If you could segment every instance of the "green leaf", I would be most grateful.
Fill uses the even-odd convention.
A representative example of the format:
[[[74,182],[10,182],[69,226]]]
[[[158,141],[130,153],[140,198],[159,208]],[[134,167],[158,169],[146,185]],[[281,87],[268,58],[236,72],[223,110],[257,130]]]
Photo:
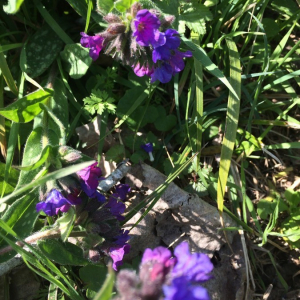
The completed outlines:
[[[35,209],[35,205],[38,201],[38,195],[35,193],[30,193],[14,202],[7,210],[3,216],[2,219],[8,226],[16,231],[18,235],[22,237],[26,237],[26,235],[30,233],[33,227],[33,223],[34,223],[38,215],[34,208],[34,214],[28,214],[28,211],[33,204]],[[18,227],[21,230],[16,230],[15,226],[18,221],[22,225]]]
[[[4,52],[12,49],[18,48],[23,46],[23,43],[17,43],[15,44],[11,44],[0,46],[0,52]]]
[[[39,90],[27,95],[24,97],[19,99],[15,102],[0,110],[0,114],[6,118],[11,120],[17,123],[25,123],[29,122],[42,111],[40,104],[41,103],[45,104],[49,97],[52,96],[53,92],[51,89],[45,89],[43,90]]]
[[[102,115],[104,111],[106,111],[111,114],[115,113],[116,107],[117,106],[112,103],[116,101],[115,100],[114,98],[110,97],[106,91],[94,90],[92,90],[90,97],[87,97],[83,99],[85,105],[85,109],[91,114],[95,114],[96,113],[100,115]]]
[[[27,191],[32,189],[40,185],[44,184],[48,181],[54,180],[67,176],[87,167],[91,165],[95,161],[87,161],[89,162],[85,162],[70,166],[53,172],[45,176],[41,177],[40,177],[33,182],[30,183],[16,190],[11,194],[7,196],[0,199],[0,204],[16,198],[20,195],[21,195]]]
[[[286,189],[285,193],[284,194],[285,197],[291,207],[297,207],[300,202],[300,192],[296,192],[291,189]]]
[[[117,162],[118,163],[122,161],[123,159],[125,150],[123,145],[116,145],[112,147],[106,152],[106,160],[111,161]]]
[[[84,283],[88,289],[96,292],[100,289],[103,284],[104,283],[107,272],[107,270],[106,266],[102,265],[88,265],[79,269],[79,276],[80,278]]]
[[[195,44],[191,41],[184,37],[180,37],[184,42],[186,44],[193,50],[193,57],[201,62],[201,63],[210,73],[216,77],[225,84],[230,91],[235,97],[239,98],[235,90],[224,75],[220,70],[211,60],[208,56],[206,52],[199,46]]]
[[[0,68],[6,83],[9,88],[15,96],[18,96],[18,89],[13,78],[9,67],[8,66],[7,62],[3,53],[0,53]]]
[[[270,2],[270,4],[280,12],[284,13],[290,16],[292,16],[295,12],[299,10],[299,7],[293,1],[287,0],[275,0]]]
[[[175,17],[178,16],[179,1],[177,0],[165,0],[163,1],[156,1],[156,4],[159,9],[164,13],[167,14],[174,15]]]
[[[15,14],[20,8],[20,7],[22,4],[24,0],[8,0],[8,1],[7,5],[3,5],[3,10],[8,14]]]
[[[102,13],[101,14],[105,15],[107,14],[113,9],[114,5],[114,0],[97,0],[97,6],[98,10]]]
[[[86,1],[78,0],[66,0],[72,7],[76,12],[84,18],[86,18],[87,14],[87,9],[88,7]],[[102,17],[96,11],[92,11],[91,14],[92,18],[99,24],[104,21],[103,20]],[[103,2],[102,0],[101,2]]]
[[[41,167],[47,159],[51,153],[53,148],[51,145],[47,145],[43,150],[40,156],[36,157],[36,162],[30,165],[26,166],[22,166],[18,167],[20,170],[29,171],[35,170],[37,168]]]
[[[20,67],[23,72],[27,73],[30,77],[34,78],[42,74],[53,62],[61,50],[63,46],[63,42],[57,35],[48,25],[45,25],[37,31],[33,36],[29,38],[28,42],[24,45],[21,53],[20,62]]]
[[[23,155],[22,166],[29,166],[35,163],[36,161],[36,157],[40,157],[42,150],[42,144],[41,142],[43,130],[41,127],[37,127],[32,131],[27,140],[24,151]],[[21,186],[28,184],[33,180],[40,170],[39,168],[29,171],[24,170],[20,172],[20,175],[18,183],[16,189],[17,189]]]
[[[141,128],[150,123],[154,123],[154,121],[159,117],[158,112],[156,107],[152,105],[147,106],[149,107],[144,106],[140,106],[131,114],[130,118],[127,119],[126,122],[130,128],[136,130],[139,124],[141,117],[142,119],[140,125]]]
[[[186,3],[183,8],[184,12],[178,17],[179,22],[184,22],[186,26],[190,28],[193,31],[201,35],[205,34],[206,32],[205,24],[205,20],[210,20],[212,19],[212,15],[208,8],[202,4],[196,3],[194,3],[191,7],[191,3]]]
[[[10,171],[6,183],[7,181],[6,188],[4,194],[5,195],[11,193],[14,189],[17,183],[19,175],[19,171],[13,168],[10,168]],[[1,162],[0,163],[0,191],[2,190],[4,182],[5,166],[5,164]]]
[[[74,223],[76,216],[75,211],[73,207],[71,207],[68,211],[67,213],[66,213],[56,221],[54,226],[58,226],[59,230],[61,233],[61,238],[63,242],[65,242],[69,236],[74,225]]]
[[[240,58],[235,43],[229,39],[225,39],[229,50],[230,68],[230,82],[234,89],[234,94],[230,89],[228,100],[228,105],[226,117],[226,128],[225,133],[222,144],[221,156],[219,174],[218,180],[217,199],[218,209],[221,215],[223,211],[223,205],[225,190],[227,182],[231,161],[234,146],[235,142],[238,125],[240,107],[241,85],[241,71]]]
[[[89,55],[89,49],[83,47],[79,44],[67,44],[61,54],[60,54],[63,61],[67,62],[66,63],[67,72],[69,73],[70,77],[74,79],[78,79],[85,75],[90,66],[92,62],[92,58]]]
[[[149,93],[149,90],[144,88],[145,87],[138,86],[126,91],[125,95],[120,99],[117,106],[117,110],[116,112],[118,117],[121,118],[120,122],[118,123],[118,127],[125,121],[129,124],[133,122],[137,122],[140,121],[135,119],[137,118],[132,118],[132,116],[133,112],[141,106],[143,102],[147,97]]]
[[[38,195],[36,193],[32,192],[19,199],[12,204],[6,211],[4,215],[3,215],[1,219],[22,238],[26,238],[32,231],[35,223],[37,219],[38,215],[36,212],[36,204],[38,199]],[[0,262],[6,261],[10,258],[12,254],[7,254],[9,255],[0,256]],[[6,245],[6,242],[1,239],[0,246],[1,248]]]
[[[177,123],[177,119],[175,115],[168,115],[167,117],[165,109],[164,110],[163,106],[157,106],[158,116],[154,124],[156,128],[156,129],[163,132],[171,130],[176,124]]]
[[[261,199],[257,205],[257,214],[263,219],[267,219],[269,215],[271,215],[274,211],[276,206],[276,202],[268,201],[270,200]]]
[[[137,2],[137,0],[117,0],[114,4],[116,9],[120,12],[123,13],[127,11],[131,6],[134,2]]]
[[[51,97],[51,102],[50,106],[52,109],[53,114],[59,119],[66,129],[67,128],[69,127],[69,106],[68,99],[65,86],[61,80],[62,79],[56,78],[53,88],[54,92],[52,99]],[[50,118],[49,119],[49,128],[53,129],[57,134],[58,136],[60,135],[60,131],[56,123]]]
[[[47,258],[53,261],[62,265],[67,265],[80,266],[88,264],[88,260],[83,258],[83,250],[79,247],[71,243],[67,242],[64,243],[58,240],[54,239],[47,239],[38,241],[38,247]]]
[[[47,23],[53,30],[62,41],[67,44],[72,44],[73,42],[72,40],[60,26],[50,14],[45,7],[39,0],[33,0],[36,7],[42,16],[43,18]]]
[[[110,267],[109,267],[107,276],[106,277],[105,281],[102,286],[100,290],[95,296],[93,299],[94,300],[110,300],[112,296],[113,289],[115,280],[115,274],[112,268]]]
[[[274,37],[279,34],[280,29],[278,23],[276,23],[274,19],[268,18],[264,18],[262,21],[262,23],[268,38]]]

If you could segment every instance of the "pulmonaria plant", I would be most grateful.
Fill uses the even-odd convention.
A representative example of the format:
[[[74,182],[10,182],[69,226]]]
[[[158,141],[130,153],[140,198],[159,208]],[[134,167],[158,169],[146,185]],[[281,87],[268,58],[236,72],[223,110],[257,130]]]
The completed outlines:
[[[36,212],[42,211],[49,216],[56,216],[59,212],[66,213],[72,205],[76,209],[77,219],[77,224],[86,228],[86,236],[81,242],[81,246],[88,257],[93,261],[98,261],[106,257],[110,257],[113,261],[113,268],[116,270],[122,263],[124,255],[130,251],[130,245],[127,243],[129,239],[128,231],[122,230],[120,223],[124,218],[123,214],[126,208],[125,203],[127,195],[130,191],[130,187],[126,184],[120,184],[115,187],[115,191],[107,198],[97,190],[99,181],[103,179],[101,170],[96,162],[90,166],[79,171],[75,174],[51,184],[51,188],[42,201],[36,204]],[[69,149],[60,151],[62,162],[68,157],[73,161],[74,156]]]
[[[150,299],[179,300],[209,300],[210,298],[206,289],[199,284],[208,280],[212,277],[210,273],[213,269],[213,265],[207,255],[199,253],[190,253],[188,243],[183,242],[175,248],[173,258],[171,251],[164,247],[158,247],[152,250],[147,248],[143,255],[138,276],[134,271],[128,270],[121,270],[117,277],[116,287],[118,291],[118,296],[113,300],[126,300],[137,299],[146,300]]]
[[[184,69],[184,58],[193,56],[191,51],[181,52],[179,48],[181,40],[178,32],[173,29],[168,29],[174,20],[174,16],[161,17],[160,12],[153,9],[152,10],[142,9],[141,3],[135,2],[124,19],[111,13],[103,17],[108,24],[108,28],[103,32],[99,33],[94,36],[89,36],[82,32],[81,45],[90,49],[90,55],[94,60],[98,58],[99,54],[102,49],[105,54],[111,55],[115,58],[119,59],[126,65],[131,66],[138,77],[147,76],[151,78],[151,83],[158,81],[165,83],[169,82],[174,75]]]

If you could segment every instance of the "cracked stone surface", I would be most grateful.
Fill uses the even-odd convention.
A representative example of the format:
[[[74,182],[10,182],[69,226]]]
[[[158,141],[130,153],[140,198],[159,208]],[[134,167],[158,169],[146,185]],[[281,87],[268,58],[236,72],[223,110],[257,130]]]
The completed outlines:
[[[128,260],[142,254],[145,248],[152,248],[162,245],[174,247],[183,241],[188,241],[192,252],[199,252],[206,253],[211,258],[215,265],[213,273],[214,278],[205,284],[211,296],[211,300],[242,300],[245,295],[245,265],[240,236],[235,232],[231,232],[227,231],[227,239],[234,253],[232,253],[226,241],[223,231],[221,231],[220,217],[217,209],[201,199],[197,195],[186,192],[181,189],[172,182],[158,200],[150,212],[140,223],[131,230],[131,238],[130,243],[132,247],[131,253],[127,257]],[[132,201],[133,206],[137,204],[150,194],[160,185],[164,183],[167,177],[147,164],[142,163],[132,167],[126,178],[126,182],[134,188],[138,189],[143,192],[137,195]],[[130,229],[138,220],[144,211],[141,211],[132,218],[126,225],[126,229]],[[224,223],[225,227],[237,227],[236,223],[224,213]]]

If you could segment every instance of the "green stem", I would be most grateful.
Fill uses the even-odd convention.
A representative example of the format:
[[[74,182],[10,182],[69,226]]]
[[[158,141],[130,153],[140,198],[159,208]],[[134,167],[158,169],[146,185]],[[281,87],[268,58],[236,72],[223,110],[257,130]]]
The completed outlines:
[[[101,120],[98,119],[98,124],[100,132],[98,148],[98,154],[97,156],[98,164],[100,164],[101,157],[104,144],[105,139],[102,137],[105,137],[106,133],[107,124],[108,118],[108,113],[106,110],[102,113],[101,118]]]

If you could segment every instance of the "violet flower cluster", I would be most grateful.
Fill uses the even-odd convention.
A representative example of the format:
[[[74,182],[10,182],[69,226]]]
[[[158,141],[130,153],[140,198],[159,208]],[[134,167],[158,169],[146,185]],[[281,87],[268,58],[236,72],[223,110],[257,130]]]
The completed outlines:
[[[125,64],[131,66],[137,76],[141,77],[145,75],[151,77],[151,83],[158,81],[165,83],[169,82],[173,76],[183,70],[185,65],[183,58],[192,56],[191,51],[181,52],[179,48],[181,40],[179,34],[176,30],[168,28],[174,20],[174,16],[161,17],[159,11],[153,10],[142,9],[141,4],[137,2],[131,6],[131,17],[123,20],[118,16],[110,13],[103,19],[109,24],[107,30],[94,36],[90,36],[82,32],[80,42],[82,46],[90,49],[90,55],[94,61],[98,58],[100,51],[104,50],[104,53],[119,59]],[[132,19],[129,25],[125,23]]]
[[[143,255],[138,276],[134,271],[128,270],[121,270],[117,277],[117,284],[118,296],[113,300],[124,300],[139,299],[143,300],[150,299],[179,300],[209,300],[210,298],[206,289],[199,285],[213,277],[209,274],[213,269],[213,265],[207,255],[199,253],[190,253],[188,243],[183,242],[175,248],[173,258],[170,250],[164,247],[158,247],[152,250],[147,248]]]
[[[64,187],[59,183],[52,189],[48,193],[44,201],[39,202],[36,206],[37,212],[43,211],[46,215],[51,216],[57,215],[59,212],[66,212],[70,209],[71,205],[75,206],[79,217],[77,218],[84,220],[86,225],[87,237],[83,242],[82,246],[88,253],[89,258],[95,262],[107,256],[111,257],[113,261],[113,267],[116,271],[118,266],[122,264],[123,256],[130,251],[130,245],[127,243],[129,239],[128,231],[122,230],[119,222],[124,219],[123,213],[126,207],[124,203],[131,188],[126,184],[120,184],[115,187],[115,191],[106,201],[106,197],[97,191],[99,181],[103,179],[101,170],[96,163],[77,172],[75,176],[68,180]],[[95,241],[102,241],[99,243],[95,243]],[[88,203],[84,206],[83,207],[83,203]],[[60,190],[57,185],[60,185]]]

